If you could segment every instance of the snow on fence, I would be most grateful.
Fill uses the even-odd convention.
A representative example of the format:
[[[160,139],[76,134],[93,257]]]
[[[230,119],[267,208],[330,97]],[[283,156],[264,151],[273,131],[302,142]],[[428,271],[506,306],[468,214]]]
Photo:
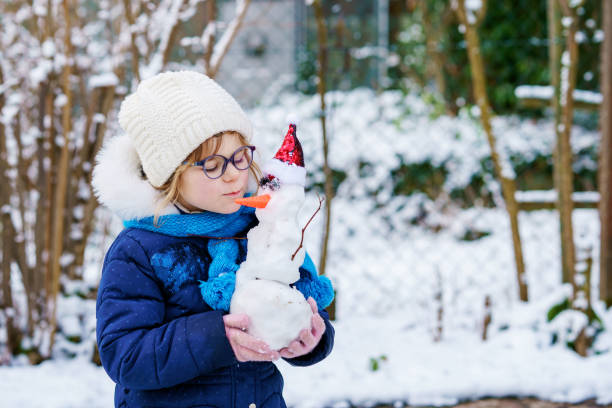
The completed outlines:
[[[521,85],[516,88],[514,93],[524,106],[529,107],[543,107],[549,105],[553,95],[553,86],[547,86]],[[603,100],[603,94],[596,92],[577,89],[573,91],[575,107],[579,109],[590,109],[595,110],[599,108]]]

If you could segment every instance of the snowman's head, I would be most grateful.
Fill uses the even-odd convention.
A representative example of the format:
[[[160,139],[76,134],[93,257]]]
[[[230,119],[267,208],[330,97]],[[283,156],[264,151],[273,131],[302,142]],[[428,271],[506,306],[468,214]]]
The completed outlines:
[[[286,184],[273,191],[265,191],[270,197],[269,201],[264,208],[257,208],[255,213],[260,222],[272,221],[279,218],[295,218],[303,205],[305,200],[304,188],[302,186],[294,184]]]
[[[304,201],[304,190],[306,175],[306,170],[304,166],[304,158],[301,145],[296,135],[296,124],[291,124],[280,148],[274,157],[263,165],[264,176],[260,181],[260,192],[258,196],[235,200],[239,204],[257,208],[256,213],[259,220],[268,219],[269,214],[297,214]]]
[[[268,175],[261,180],[260,185],[260,190],[257,196],[238,199],[235,201],[242,205],[256,208],[256,216],[262,222],[270,221],[281,217],[295,217],[305,201],[304,185],[296,183],[284,183],[275,177]]]

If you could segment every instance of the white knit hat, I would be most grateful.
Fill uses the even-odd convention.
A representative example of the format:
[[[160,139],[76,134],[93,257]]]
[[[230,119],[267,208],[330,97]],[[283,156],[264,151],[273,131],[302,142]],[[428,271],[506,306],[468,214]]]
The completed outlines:
[[[148,180],[155,187],[162,186],[190,153],[211,136],[224,131],[237,131],[250,141],[252,134],[252,126],[247,116],[233,97],[212,79],[200,73],[189,71],[161,73],[140,83],[136,91],[130,95],[122,102],[118,116],[120,126],[131,137]]]

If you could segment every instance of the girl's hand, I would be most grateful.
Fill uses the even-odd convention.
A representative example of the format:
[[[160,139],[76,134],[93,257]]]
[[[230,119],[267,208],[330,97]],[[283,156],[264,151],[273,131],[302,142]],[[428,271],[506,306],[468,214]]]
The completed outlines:
[[[313,316],[311,322],[311,326],[310,330],[306,329],[301,332],[298,338],[292,342],[285,348],[279,350],[280,355],[285,358],[295,358],[309,353],[316,347],[325,331],[326,326],[322,318],[319,314],[316,302],[312,297],[308,297],[308,302],[310,305],[313,312]]]
[[[280,356],[279,352],[270,349],[266,343],[246,333],[249,324],[250,324],[248,316],[244,314],[228,314],[223,316],[226,335],[228,339],[236,358],[239,362],[256,361],[272,361],[277,360]]]

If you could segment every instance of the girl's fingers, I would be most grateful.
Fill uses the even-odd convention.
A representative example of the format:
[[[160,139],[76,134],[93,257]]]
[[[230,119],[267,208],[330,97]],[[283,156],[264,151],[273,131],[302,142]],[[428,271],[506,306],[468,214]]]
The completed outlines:
[[[268,345],[264,341],[260,340],[253,336],[241,330],[237,329],[232,329],[232,338],[236,344],[244,348],[249,349],[258,353],[267,353],[271,351]]]
[[[269,353],[259,353],[255,351],[245,347],[238,346],[236,356],[238,360],[242,362],[251,361],[273,361],[277,360],[280,356],[279,352],[274,351]]]
[[[238,329],[231,329],[229,339],[237,359],[242,362],[249,361],[273,361],[278,359],[280,355],[277,351],[271,350],[266,343]]]
[[[230,327],[238,329],[245,331],[248,327],[250,323],[249,318],[246,314],[228,314],[223,316],[224,325]]]
[[[320,338],[325,331],[326,327],[324,322],[321,316],[318,313],[313,316],[312,321],[312,332],[315,337],[320,339]]]
[[[308,303],[310,304],[313,314],[318,314],[318,307],[316,301],[311,297],[310,296],[307,300]]]
[[[290,358],[298,356],[305,354],[305,347],[299,339],[291,342],[286,349],[286,353],[288,356]]]
[[[309,347],[313,345],[315,341],[315,339],[311,331],[312,330],[308,330],[304,329],[300,334],[300,338],[299,336],[300,341],[305,345],[303,346]]]

